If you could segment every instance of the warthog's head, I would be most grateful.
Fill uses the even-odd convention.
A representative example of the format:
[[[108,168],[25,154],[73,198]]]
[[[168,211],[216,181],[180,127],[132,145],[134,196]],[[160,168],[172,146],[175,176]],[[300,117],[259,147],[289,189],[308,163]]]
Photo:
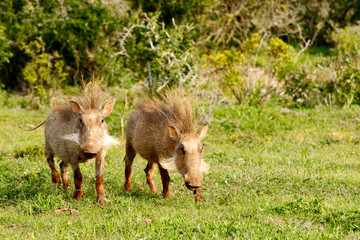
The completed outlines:
[[[177,170],[183,175],[186,185],[190,190],[194,190],[200,187],[203,179],[202,172],[208,172],[210,166],[202,160],[203,145],[201,141],[206,135],[209,126],[206,126],[196,133],[189,133],[181,134],[178,129],[172,126],[168,126],[169,136],[177,142],[175,153],[174,157],[169,159],[163,159],[159,162],[164,168],[172,170]]]
[[[84,110],[78,103],[74,101],[70,101],[71,106],[73,111],[78,115],[78,119],[79,133],[73,135],[72,139],[79,144],[81,153],[87,158],[93,158],[105,147],[115,144],[117,140],[108,135],[107,131],[108,127],[104,119],[112,112],[115,102],[116,101],[111,101],[105,104],[105,105],[101,110],[95,109],[88,109]]]

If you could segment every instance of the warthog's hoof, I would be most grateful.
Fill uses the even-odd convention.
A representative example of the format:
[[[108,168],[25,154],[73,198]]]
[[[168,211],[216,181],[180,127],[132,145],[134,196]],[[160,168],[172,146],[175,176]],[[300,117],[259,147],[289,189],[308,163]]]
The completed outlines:
[[[202,202],[203,201],[202,194],[200,188],[198,188],[198,189],[193,191],[195,198],[195,202]]]
[[[57,184],[61,185],[60,177],[58,173],[57,172],[53,174],[52,177],[52,181],[53,183],[57,183]]]
[[[97,197],[97,204],[98,202],[101,206],[105,206],[106,205],[104,197]]]
[[[197,196],[195,196],[195,202],[199,202],[199,203],[203,201],[203,199]]]
[[[131,192],[132,188],[131,185],[125,184],[123,189],[125,190],[123,191],[130,192]]]
[[[69,185],[70,184],[64,184],[63,182],[63,189],[66,190],[68,189]]]
[[[165,191],[167,192],[162,192],[162,194],[165,198],[169,199],[171,195],[170,192],[171,191]]]
[[[83,194],[81,190],[75,190],[73,198],[76,200],[80,200],[83,196]]]

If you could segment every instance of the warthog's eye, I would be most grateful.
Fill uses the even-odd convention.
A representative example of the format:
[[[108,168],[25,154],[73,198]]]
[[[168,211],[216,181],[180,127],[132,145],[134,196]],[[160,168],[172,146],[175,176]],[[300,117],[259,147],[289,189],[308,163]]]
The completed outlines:
[[[79,116],[79,121],[82,126],[83,123],[81,116],[80,118]]]
[[[105,121],[105,119],[103,119],[102,118],[101,123],[104,123]]]
[[[183,153],[181,154],[185,154],[185,150],[183,144],[180,144],[179,146],[179,150]]]

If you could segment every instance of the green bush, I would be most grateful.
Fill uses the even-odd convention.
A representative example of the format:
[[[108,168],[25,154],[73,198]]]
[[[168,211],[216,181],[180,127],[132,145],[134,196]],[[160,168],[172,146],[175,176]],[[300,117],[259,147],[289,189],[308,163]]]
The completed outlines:
[[[353,26],[348,26],[342,29],[338,29],[332,34],[332,38],[335,43],[335,50],[337,54],[335,67],[336,73],[336,79],[334,82],[334,97],[336,101],[339,105],[345,106],[349,106],[351,104],[360,104],[360,69],[359,71],[360,63],[360,25],[355,25]]]
[[[206,9],[214,4],[217,0],[180,0],[176,1],[172,0],[129,0],[130,5],[134,9],[139,9],[146,13],[160,13],[159,18],[159,22],[164,22],[167,26],[171,27],[173,19],[178,23],[193,22],[198,21],[205,12]]]
[[[224,93],[234,96],[240,104],[258,105],[270,100],[278,94],[280,89],[276,83],[276,79],[279,75],[280,71],[293,62],[293,54],[290,46],[277,37],[273,37],[269,38],[258,34],[253,34],[243,42],[239,48],[234,48],[230,50],[226,50],[219,52],[213,52],[208,55],[204,55],[205,67],[214,68],[214,73],[219,73],[221,77],[217,78]],[[259,58],[267,60],[260,69],[256,66]],[[251,72],[259,70],[264,71],[264,75],[256,76]],[[267,79],[271,81],[271,84],[267,83]]]
[[[129,28],[131,31],[131,38],[127,38],[125,46],[126,50],[124,62],[124,67],[132,70],[134,74],[135,80],[145,84],[146,90],[149,94],[157,94],[164,89],[174,87],[181,87],[185,85],[190,84],[197,78],[197,73],[195,61],[193,54],[193,45],[192,34],[194,30],[192,26],[173,23],[173,28],[168,29],[158,21],[159,13],[149,16],[145,15],[138,24],[133,23]]]
[[[5,28],[5,27],[0,24],[0,66],[5,62],[9,62],[9,58],[13,55],[12,54],[8,49],[9,45],[9,41],[6,37],[4,32]],[[0,86],[1,88],[1,84]]]
[[[342,29],[338,29],[332,33],[332,38],[335,43],[335,49],[340,58],[359,58],[360,56],[360,45],[359,47],[360,39],[360,25],[357,25],[353,26],[348,26]]]
[[[24,46],[29,46],[37,39],[41,39],[44,43],[42,55],[37,59],[46,58],[46,54],[54,55],[57,51],[59,57],[64,61],[64,69],[68,73],[67,84],[74,84],[82,76],[86,78],[96,73],[106,73],[112,61],[111,54],[117,51],[117,45],[118,35],[124,26],[122,20],[127,5],[124,0],[113,1],[109,2],[100,0],[94,1],[71,0],[67,1],[44,1],[22,0],[5,0],[0,2],[0,21],[5,28],[4,33],[0,33],[0,57],[1,55],[4,43],[9,42],[8,46],[6,47],[9,54],[4,64],[0,65],[0,82],[4,84],[7,89],[26,88],[28,87],[29,78],[25,80],[24,72],[24,68],[29,65],[26,63],[36,61],[30,52],[26,51]]]
[[[293,68],[288,72],[286,73],[284,81],[284,86],[285,94],[289,96],[293,102],[292,105],[299,107],[313,107],[322,103],[324,98],[323,94],[321,90],[319,90],[323,88],[321,82],[317,81],[312,74],[310,67],[304,65],[297,68]]]
[[[355,104],[360,105],[360,70],[356,68],[350,67],[349,67],[345,69],[338,69],[337,72],[337,78],[335,84],[335,90],[336,90],[335,94],[336,102],[340,105],[344,106],[348,106],[352,104]]]
[[[34,99],[38,96],[41,102],[45,101],[49,101],[53,91],[61,88],[68,74],[64,72],[64,62],[56,51],[52,55],[45,52],[45,44],[41,39],[37,39],[29,44],[28,46],[24,46],[25,53],[31,56],[31,61],[28,62],[23,70],[23,75],[25,79],[29,86],[30,96]]]

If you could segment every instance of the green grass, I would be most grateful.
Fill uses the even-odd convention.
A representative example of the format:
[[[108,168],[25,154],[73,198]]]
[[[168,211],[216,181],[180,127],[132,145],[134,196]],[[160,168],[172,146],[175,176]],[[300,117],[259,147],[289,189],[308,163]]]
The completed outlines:
[[[281,107],[258,108],[221,105],[217,110],[205,140],[206,148],[204,158],[211,166],[210,173],[204,176],[203,188],[204,202],[196,205],[191,191],[187,190],[180,174],[172,172],[170,189],[172,193],[172,199],[164,199],[160,193],[151,194],[146,184],[144,171],[146,162],[139,157],[135,159],[133,170],[133,191],[129,194],[122,190],[124,179],[123,146],[109,150],[105,171],[105,197],[108,201],[104,208],[96,204],[95,177],[94,163],[81,164],[81,168],[84,178],[83,188],[84,196],[81,201],[72,200],[74,184],[70,173],[70,190],[66,192],[51,183],[50,171],[44,158],[43,141],[43,128],[29,133],[17,129],[17,124],[37,124],[47,117],[46,112],[34,112],[18,109],[0,108],[0,152],[0,238],[19,239],[146,239],[151,238],[171,239],[278,238],[282,239],[317,238],[331,239],[360,237],[360,207],[359,120],[359,107],[344,109],[331,109],[293,110],[288,113],[281,113]],[[119,109],[108,120],[113,134],[118,137],[121,113]],[[78,210],[80,214],[54,213],[58,207]],[[155,175],[156,188],[161,191],[161,181],[158,170]]]

